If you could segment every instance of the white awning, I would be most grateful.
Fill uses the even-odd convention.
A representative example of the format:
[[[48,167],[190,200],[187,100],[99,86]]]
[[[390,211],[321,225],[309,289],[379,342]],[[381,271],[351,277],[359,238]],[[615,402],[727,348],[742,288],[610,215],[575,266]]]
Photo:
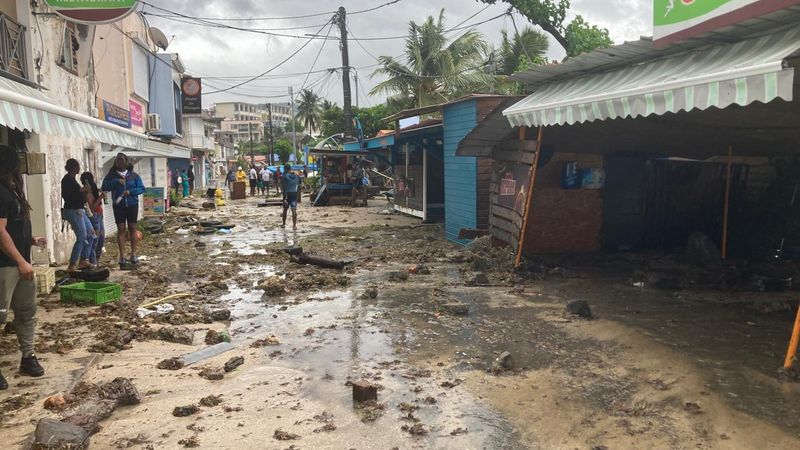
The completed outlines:
[[[785,59],[798,53],[800,49],[800,25],[779,32],[735,43],[710,45],[666,57],[658,50],[653,50],[651,59],[640,62],[605,72],[592,73],[576,72],[572,78],[536,84],[535,93],[502,112],[513,126],[544,126],[570,124],[618,118],[635,118],[696,109],[723,108],[734,104],[744,106],[757,101],[767,103],[777,98],[792,101],[794,69],[786,65]],[[537,69],[537,77],[544,79],[548,71],[547,67]],[[614,54],[614,48],[602,50],[603,55]],[[551,70],[561,76],[563,71],[556,66]],[[577,57],[588,59],[594,57],[591,53]],[[632,44],[623,44],[620,48],[630,49]]]
[[[155,140],[146,140],[142,149],[121,148],[116,146],[108,149],[104,149],[101,154],[101,163],[104,165],[114,159],[119,152],[123,152],[130,158],[137,161],[146,158],[166,158],[187,159],[191,159],[191,151],[189,148]]]
[[[29,86],[4,78],[0,76],[0,124],[10,128],[14,128],[49,135],[90,139],[109,144],[134,149],[142,149],[147,141],[147,136],[70,110],[54,104],[44,93]]]

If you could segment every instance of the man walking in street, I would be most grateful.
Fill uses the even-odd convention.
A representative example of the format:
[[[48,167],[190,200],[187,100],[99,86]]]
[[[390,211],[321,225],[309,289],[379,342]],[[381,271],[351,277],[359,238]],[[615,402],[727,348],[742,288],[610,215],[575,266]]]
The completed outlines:
[[[297,175],[291,172],[291,166],[287,163],[284,167],[284,173],[282,178],[283,202],[282,228],[286,227],[287,214],[289,207],[292,211],[293,230],[297,230],[297,208],[299,192],[300,177]]]
[[[249,172],[250,197],[256,196],[256,190],[258,182],[258,174],[255,165],[251,165]]]
[[[14,312],[14,319],[13,323],[22,357],[19,369],[20,373],[35,377],[42,377],[45,372],[39,363],[34,353],[35,314],[37,310],[36,299],[37,290],[31,259],[31,245],[46,247],[46,238],[32,237],[32,228],[30,216],[31,207],[26,199],[22,176],[19,171],[19,162],[16,152],[7,146],[0,146],[0,324],[5,324],[10,307]],[[0,390],[8,389],[8,382],[0,372]]]

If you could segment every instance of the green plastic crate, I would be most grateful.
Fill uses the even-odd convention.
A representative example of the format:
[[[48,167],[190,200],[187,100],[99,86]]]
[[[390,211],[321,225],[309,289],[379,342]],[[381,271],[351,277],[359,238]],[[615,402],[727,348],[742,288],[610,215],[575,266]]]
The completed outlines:
[[[72,302],[87,303],[95,305],[100,305],[112,302],[117,301],[121,298],[121,285],[114,283],[90,282],[83,282],[60,287],[60,297],[62,302]]]

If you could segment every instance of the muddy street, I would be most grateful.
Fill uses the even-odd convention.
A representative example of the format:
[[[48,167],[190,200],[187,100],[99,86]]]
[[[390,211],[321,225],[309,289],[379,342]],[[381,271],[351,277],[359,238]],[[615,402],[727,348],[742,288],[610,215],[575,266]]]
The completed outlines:
[[[384,213],[385,202],[375,201],[367,208],[301,206],[299,232],[279,228],[279,207],[259,208],[252,198],[214,211],[175,207],[161,233],[145,235],[142,267],[134,271],[113,271],[111,280],[123,285],[122,301],[93,308],[60,303],[58,292],[40,299],[37,352],[48,373],[39,380],[15,375],[15,337],[8,331],[1,336],[2,367],[12,387],[0,395],[0,415],[7,448],[26,448],[40,419],[63,419],[90,431],[89,448],[348,448],[363,449],[448,448],[458,449],[639,448],[796,448],[800,443],[798,383],[781,382],[774,376],[788,337],[791,309],[755,310],[752,302],[788,303],[789,295],[692,290],[665,291],[631,284],[627,271],[599,276],[593,263],[565,265],[545,276],[513,272],[511,252],[480,241],[466,250],[444,240],[440,225],[425,225],[404,216]],[[284,250],[288,247],[346,263],[343,271],[298,264]],[[565,314],[565,304],[572,299],[588,300],[594,320]],[[233,225],[229,232],[198,234],[193,230],[203,221]],[[121,378],[135,385],[136,401],[122,401],[117,390]],[[363,384],[366,397],[378,399],[354,403],[354,394]],[[173,297],[144,309],[140,307],[169,296]]]

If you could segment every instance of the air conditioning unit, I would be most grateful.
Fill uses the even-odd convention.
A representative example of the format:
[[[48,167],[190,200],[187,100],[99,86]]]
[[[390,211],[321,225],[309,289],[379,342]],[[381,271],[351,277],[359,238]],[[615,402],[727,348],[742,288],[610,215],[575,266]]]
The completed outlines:
[[[161,131],[161,118],[159,114],[147,114],[147,130],[150,132],[156,132]]]

